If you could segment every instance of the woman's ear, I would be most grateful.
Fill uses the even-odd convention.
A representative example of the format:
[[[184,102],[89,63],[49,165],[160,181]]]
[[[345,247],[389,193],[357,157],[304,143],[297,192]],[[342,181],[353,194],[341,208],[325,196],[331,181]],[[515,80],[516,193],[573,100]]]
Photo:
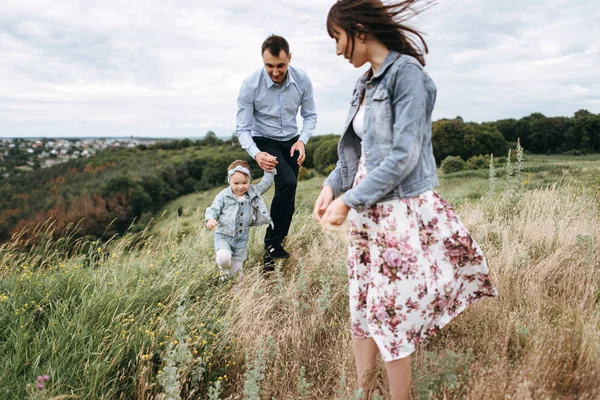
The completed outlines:
[[[359,40],[361,43],[364,43],[365,39],[366,39],[365,28],[363,24],[359,23],[355,26],[357,26],[357,28],[356,36]]]

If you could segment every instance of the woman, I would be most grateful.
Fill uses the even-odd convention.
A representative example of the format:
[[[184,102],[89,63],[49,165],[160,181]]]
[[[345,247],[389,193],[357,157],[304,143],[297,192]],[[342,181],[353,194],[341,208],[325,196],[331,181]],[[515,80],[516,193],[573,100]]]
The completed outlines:
[[[338,145],[339,162],[327,179],[314,206],[314,217],[323,224],[340,225],[348,218],[350,227],[348,265],[353,345],[359,385],[368,392],[373,387],[365,375],[374,366],[378,351],[384,360],[392,399],[409,399],[411,379],[411,355],[418,343],[436,332],[477,299],[497,294],[489,279],[488,269],[483,253],[449,205],[432,190],[438,183],[431,142],[431,117],[436,95],[436,86],[423,68],[427,46],[419,33],[403,24],[403,20],[418,13],[418,0],[408,0],[392,5],[384,5],[378,0],[339,0],[330,10],[327,19],[327,30],[336,43],[336,51],[358,69],[369,62],[371,68],[357,81],[344,131]]]

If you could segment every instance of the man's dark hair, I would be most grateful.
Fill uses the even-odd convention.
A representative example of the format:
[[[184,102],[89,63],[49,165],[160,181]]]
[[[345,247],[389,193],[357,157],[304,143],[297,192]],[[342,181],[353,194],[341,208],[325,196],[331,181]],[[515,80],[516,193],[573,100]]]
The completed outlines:
[[[270,36],[263,42],[261,50],[261,55],[268,49],[271,54],[275,57],[278,57],[282,49],[288,57],[290,54],[289,45],[286,39],[280,36],[274,34]]]

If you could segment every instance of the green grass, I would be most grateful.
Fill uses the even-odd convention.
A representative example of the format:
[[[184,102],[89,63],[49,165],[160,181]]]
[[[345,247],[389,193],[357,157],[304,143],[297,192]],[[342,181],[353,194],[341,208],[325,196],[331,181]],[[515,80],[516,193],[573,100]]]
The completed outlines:
[[[215,382],[222,382],[224,396],[241,395],[259,343],[271,343],[275,352],[266,362],[260,391],[264,398],[297,398],[300,386],[309,399],[350,397],[354,379],[348,321],[344,234],[323,231],[310,215],[324,177],[319,177],[298,183],[296,215],[287,245],[296,256],[280,265],[280,275],[270,280],[259,275],[264,227],[252,229],[244,279],[240,285],[218,283],[211,232],[203,227],[204,211],[221,188],[182,197],[169,204],[166,211],[144,235],[132,235],[104,244],[89,242],[75,246],[83,250],[70,257],[60,255],[60,243],[41,243],[26,253],[8,245],[0,247],[0,399],[26,399],[26,389],[39,375],[50,374],[47,396],[74,395],[84,399],[157,398],[172,377],[184,399],[204,398]],[[600,318],[597,307],[600,285],[597,269],[588,267],[598,261],[599,191],[599,177],[600,157],[560,157],[528,156],[523,181],[529,190],[517,207],[505,208],[499,199],[481,199],[488,189],[487,170],[441,175],[440,194],[459,206],[457,210],[484,248],[501,296],[476,306],[415,355],[415,395],[457,399],[469,392],[473,398],[536,396],[542,398],[560,398],[574,393],[591,398],[600,391],[600,355],[597,351]],[[504,188],[503,177],[498,175],[498,195]],[[344,371],[348,371],[348,384],[340,384]],[[538,189],[556,183],[559,189]],[[270,204],[273,188],[264,197]]]
[[[578,157],[556,156],[526,155],[523,169],[522,180],[523,185],[528,189],[542,188],[554,184],[566,185],[573,184],[582,184],[600,189],[600,155],[576,156]],[[437,190],[440,194],[454,204],[459,204],[467,201],[480,199],[489,189],[489,170],[483,169],[481,170],[470,170],[447,174],[439,173],[440,184]],[[504,190],[505,184],[504,174],[506,170],[502,167],[497,167],[496,174],[497,174],[496,193],[500,193]]]

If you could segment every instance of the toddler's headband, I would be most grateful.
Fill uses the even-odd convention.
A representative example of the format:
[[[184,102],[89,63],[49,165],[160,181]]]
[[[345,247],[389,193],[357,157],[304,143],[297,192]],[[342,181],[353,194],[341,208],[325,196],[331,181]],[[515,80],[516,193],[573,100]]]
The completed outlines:
[[[230,179],[233,174],[238,171],[243,173],[249,177],[250,179],[251,175],[250,170],[240,165],[238,165],[233,169],[228,172],[227,181],[230,182]]]

